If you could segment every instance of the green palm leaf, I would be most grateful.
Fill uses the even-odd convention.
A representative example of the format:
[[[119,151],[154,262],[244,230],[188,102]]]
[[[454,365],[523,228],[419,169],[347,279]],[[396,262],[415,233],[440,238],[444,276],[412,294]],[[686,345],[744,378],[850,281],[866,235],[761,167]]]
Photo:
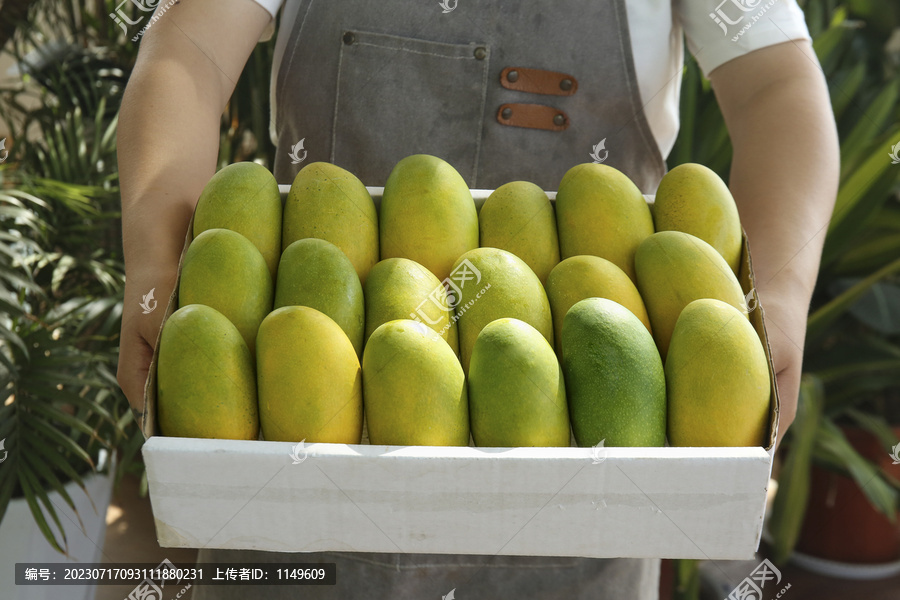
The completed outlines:
[[[900,272],[900,257],[862,280],[812,313],[808,319],[807,332],[807,340],[813,340],[822,335],[830,325],[834,323],[841,316],[876,283],[891,275]]]
[[[878,469],[862,456],[852,447],[838,427],[830,421],[824,420],[816,441],[816,448],[817,456],[830,463],[840,465],[846,469],[873,506],[883,514],[892,522],[896,521],[897,500],[900,493],[882,477]]]
[[[810,489],[810,470],[812,462],[813,451],[822,420],[823,389],[821,382],[812,376],[804,375],[801,384],[800,394],[796,416],[791,431],[791,451],[785,460],[779,479],[779,488],[774,501],[769,527],[773,537],[774,558],[776,562],[784,561],[792,551],[799,536]]]

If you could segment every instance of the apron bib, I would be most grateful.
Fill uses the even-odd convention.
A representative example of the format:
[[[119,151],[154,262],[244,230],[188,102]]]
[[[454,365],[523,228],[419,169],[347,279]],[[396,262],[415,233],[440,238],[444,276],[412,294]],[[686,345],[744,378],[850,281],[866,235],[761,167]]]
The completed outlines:
[[[301,167],[315,161],[333,162],[358,176],[366,186],[383,186],[393,166],[407,155],[422,153],[437,155],[455,167],[471,187],[492,189],[513,180],[528,180],[547,190],[555,190],[564,173],[574,165],[595,160],[590,154],[603,139],[606,144],[594,155],[628,175],[645,194],[653,192],[666,169],[643,112],[633,62],[624,0],[460,0],[451,12],[443,14],[437,1],[383,0],[298,0],[300,5],[276,81],[278,147],[274,172],[279,183],[290,184]],[[508,67],[543,70],[572,75],[578,86],[570,95],[536,94],[501,86],[501,73]],[[567,127],[559,131],[502,125],[501,106],[519,103],[541,105],[564,114]],[[302,163],[292,164],[291,147],[302,139],[308,155]]]
[[[555,190],[564,173],[574,165],[594,160],[591,153],[628,175],[645,194],[653,192],[666,169],[643,112],[633,65],[624,0],[459,0],[449,13],[442,13],[438,0],[299,0],[300,6],[276,82],[278,148],[274,173],[279,183],[290,184],[301,167],[315,161],[333,162],[358,176],[366,186],[383,186],[393,166],[403,157],[420,152],[439,156],[455,167],[472,188],[495,188],[513,180],[528,180],[547,190]],[[438,598],[455,589],[460,598],[567,600],[657,599],[660,560],[337,552],[290,554],[226,550],[200,550],[199,562],[337,562],[337,586],[195,587],[194,599],[283,598],[362,600]],[[510,67],[568,74],[578,82],[564,94],[522,92],[500,84]],[[505,125],[502,107],[509,104],[544,105],[550,118],[557,112],[565,114],[565,127],[533,128]],[[307,156],[295,165],[289,153],[301,139]],[[605,149],[594,149],[605,138]]]

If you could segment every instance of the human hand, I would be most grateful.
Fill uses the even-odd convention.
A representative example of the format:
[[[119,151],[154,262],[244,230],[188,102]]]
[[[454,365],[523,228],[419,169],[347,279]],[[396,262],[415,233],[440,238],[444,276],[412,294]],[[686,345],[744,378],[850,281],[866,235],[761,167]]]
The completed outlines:
[[[128,270],[124,298],[117,377],[118,382],[128,400],[139,426],[143,428],[144,406],[144,388],[166,306],[175,284],[175,268],[171,266]],[[144,303],[144,297],[153,289],[154,299]]]
[[[796,414],[802,370],[803,353],[809,298],[803,293],[791,292],[790,288],[782,286],[770,286],[762,290],[757,290],[760,304],[763,308],[767,335],[773,361],[780,406],[776,447],[779,445]]]

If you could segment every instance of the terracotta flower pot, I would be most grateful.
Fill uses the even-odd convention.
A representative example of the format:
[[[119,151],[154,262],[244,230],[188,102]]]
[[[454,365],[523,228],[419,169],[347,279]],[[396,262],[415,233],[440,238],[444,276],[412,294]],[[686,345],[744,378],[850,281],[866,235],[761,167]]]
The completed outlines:
[[[875,564],[900,560],[900,519],[893,524],[872,506],[854,480],[813,465],[811,475],[810,497],[804,522],[797,546],[797,551],[813,556],[841,562]],[[889,448],[885,448],[872,434],[860,428],[844,427],[843,432],[852,446],[861,454],[900,479],[900,465],[892,465]],[[900,426],[894,432],[900,435]]]

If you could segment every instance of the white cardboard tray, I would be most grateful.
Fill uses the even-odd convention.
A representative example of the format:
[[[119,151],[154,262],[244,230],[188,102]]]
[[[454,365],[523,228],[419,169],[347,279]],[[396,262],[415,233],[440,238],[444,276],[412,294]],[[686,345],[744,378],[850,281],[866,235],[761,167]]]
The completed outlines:
[[[777,427],[778,401],[773,377],[768,447],[724,448],[488,448],[311,444],[295,451],[294,444],[283,442],[217,440],[160,436],[155,420],[156,354],[147,381],[144,457],[159,543],[162,547],[227,548],[295,552],[332,551],[724,559],[751,559],[759,545]],[[746,293],[753,289],[752,268],[746,243],[740,279]],[[761,307],[749,314],[769,357]],[[479,207],[490,191],[472,190]],[[178,300],[173,293],[165,317],[173,312]],[[377,203],[383,188],[369,188]]]

